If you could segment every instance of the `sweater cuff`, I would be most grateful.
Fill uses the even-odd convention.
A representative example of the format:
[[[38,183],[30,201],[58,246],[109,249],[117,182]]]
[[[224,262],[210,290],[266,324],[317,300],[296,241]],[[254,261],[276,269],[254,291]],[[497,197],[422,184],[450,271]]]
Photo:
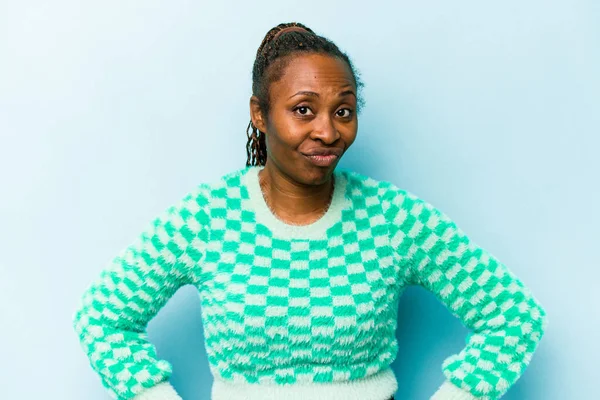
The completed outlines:
[[[148,388],[136,395],[132,400],[182,400],[175,390],[169,382],[162,382],[150,388]]]
[[[477,398],[470,393],[456,386],[449,381],[445,381],[436,392],[429,400],[477,400]]]

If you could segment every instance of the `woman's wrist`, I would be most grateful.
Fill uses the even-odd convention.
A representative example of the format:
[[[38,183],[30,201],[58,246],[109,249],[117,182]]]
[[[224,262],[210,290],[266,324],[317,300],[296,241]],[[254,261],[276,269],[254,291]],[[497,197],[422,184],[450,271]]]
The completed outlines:
[[[151,387],[146,389],[134,397],[133,400],[182,400],[182,399],[175,390],[172,385],[168,382],[163,382]]]
[[[429,400],[477,400],[477,398],[470,393],[456,386],[449,381],[445,381],[434,394]]]

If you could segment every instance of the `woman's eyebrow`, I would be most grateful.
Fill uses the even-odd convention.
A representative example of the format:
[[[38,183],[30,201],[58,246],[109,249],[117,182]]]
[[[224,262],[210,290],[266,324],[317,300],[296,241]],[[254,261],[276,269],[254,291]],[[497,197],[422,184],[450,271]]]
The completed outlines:
[[[299,91],[293,95],[288,98],[289,99],[296,96],[301,95],[303,95],[315,97],[320,97],[318,93],[310,91]],[[353,90],[346,90],[344,91],[339,93],[337,97],[342,97],[348,95],[352,95],[356,97],[356,95]]]
[[[347,90],[342,92],[337,96],[342,97],[348,95],[354,95],[352,96],[356,97],[356,95],[353,90]]]
[[[308,96],[319,97],[319,94],[315,92],[309,91],[300,91],[296,93],[288,98],[288,99],[299,95],[304,95]]]

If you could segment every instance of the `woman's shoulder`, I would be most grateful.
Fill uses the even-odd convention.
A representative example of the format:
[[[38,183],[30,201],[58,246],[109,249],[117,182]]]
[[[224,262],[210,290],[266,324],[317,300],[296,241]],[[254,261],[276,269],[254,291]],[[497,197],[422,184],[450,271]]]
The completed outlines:
[[[417,215],[424,211],[431,212],[438,212],[435,206],[408,189],[391,181],[383,179],[377,179],[365,174],[346,169],[342,169],[338,172],[347,178],[347,183],[348,187],[347,192],[352,198],[354,203],[368,207],[377,204],[381,207],[386,219],[393,219],[398,215],[413,214]]]
[[[341,168],[337,172],[345,177],[349,188],[352,194],[360,196],[371,197],[376,197],[383,201],[390,200],[399,196],[415,196],[412,193],[391,181],[383,179],[378,179],[366,174],[349,169]]]
[[[201,182],[195,188],[195,192],[198,192],[208,196],[221,197],[231,197],[231,191],[244,186],[243,175],[248,172],[249,167],[244,167],[232,170],[231,170],[212,179]]]

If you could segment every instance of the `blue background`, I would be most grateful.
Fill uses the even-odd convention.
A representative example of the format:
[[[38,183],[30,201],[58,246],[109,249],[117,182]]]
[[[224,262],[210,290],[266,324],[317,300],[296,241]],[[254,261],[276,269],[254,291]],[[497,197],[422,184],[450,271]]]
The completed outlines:
[[[334,41],[352,57],[365,82],[365,103],[357,140],[340,165],[403,186],[446,212],[478,243],[507,264],[532,290],[549,314],[550,325],[527,371],[504,398],[508,399],[597,399],[599,315],[598,311],[600,168],[598,153],[600,126],[600,5],[593,1],[461,1],[231,2],[110,0],[101,2],[59,1],[0,2],[0,334],[0,383],[3,399],[108,399],[79,346],[70,319],[82,291],[108,261],[156,215],[200,182],[209,182],[244,165],[252,64],[257,48],[268,29],[281,22],[300,21]],[[400,299],[399,353],[393,367],[399,380],[399,400],[427,399],[443,381],[441,362],[464,347],[467,330],[429,292],[414,286]],[[148,327],[159,354],[174,365],[173,383],[185,399],[208,399],[212,381],[205,352],[199,301],[193,287],[179,291]]]

